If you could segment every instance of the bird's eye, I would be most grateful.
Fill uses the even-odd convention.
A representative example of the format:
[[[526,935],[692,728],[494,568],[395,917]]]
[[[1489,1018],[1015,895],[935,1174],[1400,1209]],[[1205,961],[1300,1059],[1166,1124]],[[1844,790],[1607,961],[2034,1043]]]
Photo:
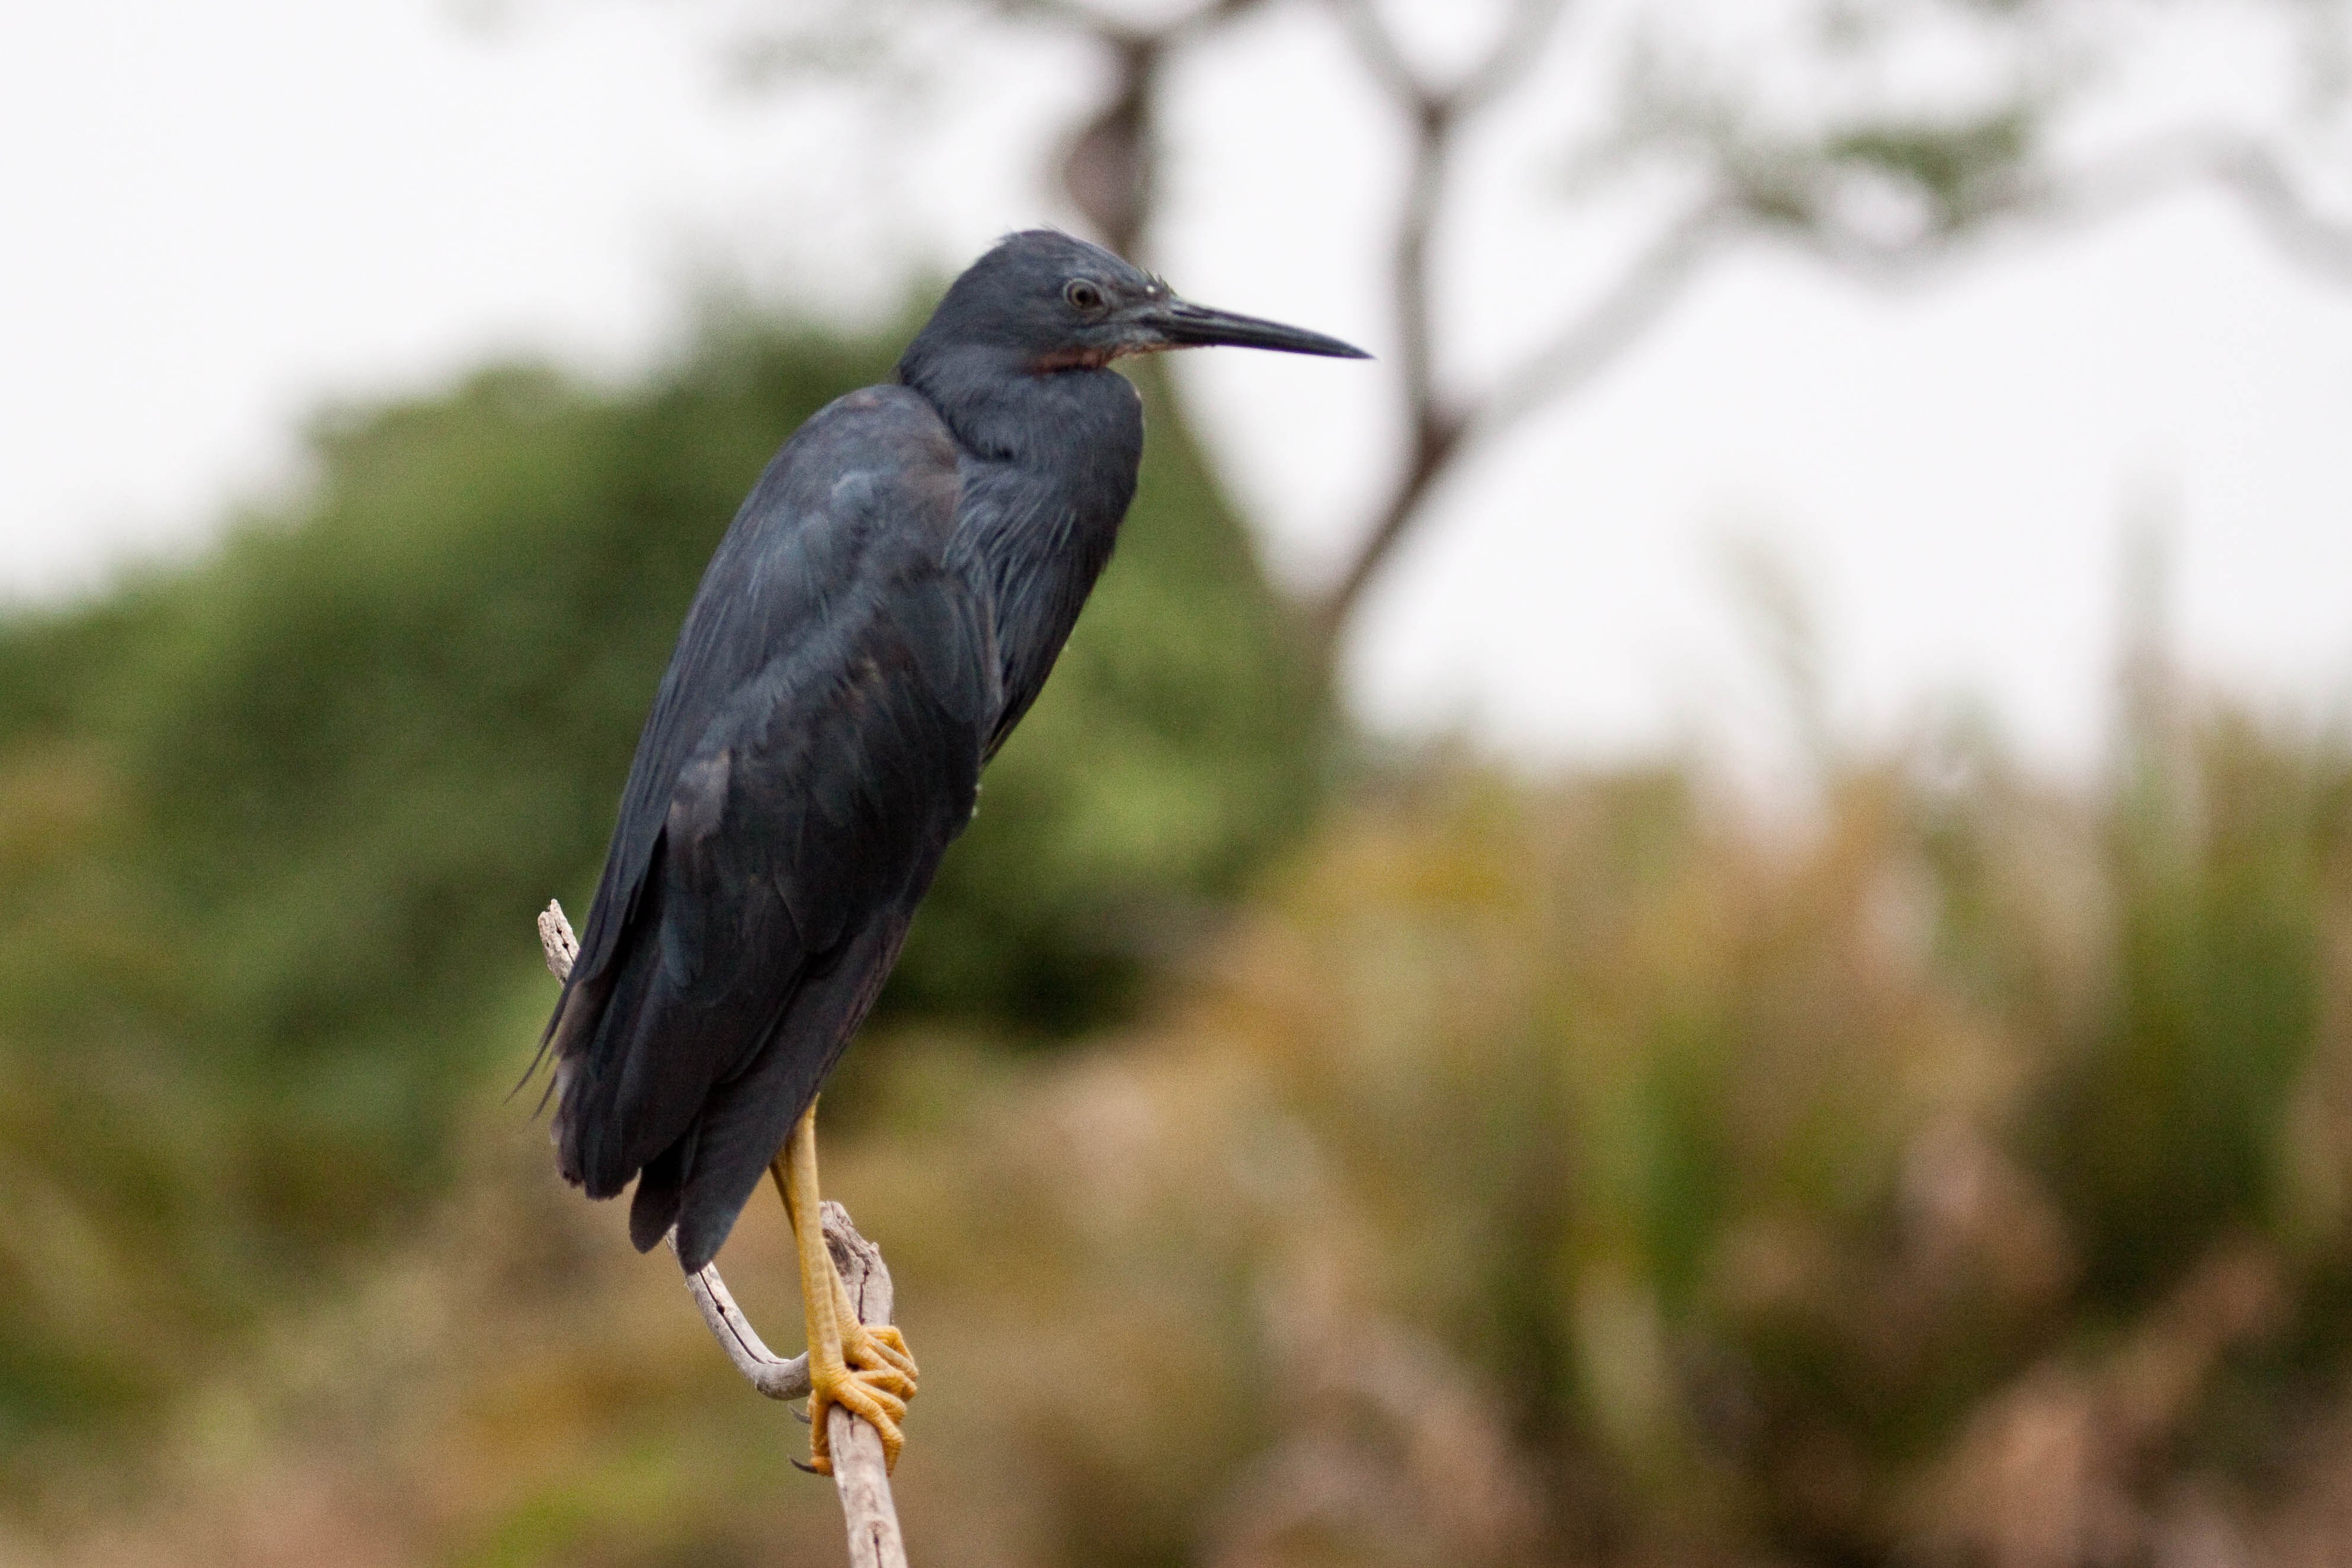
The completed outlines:
[[[1070,306],[1081,311],[1091,312],[1101,309],[1105,302],[1103,292],[1097,285],[1084,279],[1073,279],[1065,286],[1064,298]]]

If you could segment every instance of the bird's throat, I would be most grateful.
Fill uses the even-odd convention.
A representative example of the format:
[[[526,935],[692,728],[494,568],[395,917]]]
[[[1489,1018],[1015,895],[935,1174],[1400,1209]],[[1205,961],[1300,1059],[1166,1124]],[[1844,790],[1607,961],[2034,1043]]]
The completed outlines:
[[[1058,349],[1034,359],[1027,365],[1028,374],[1042,375],[1080,369],[1101,369],[1107,367],[1116,355],[1116,351],[1108,348],[1087,347]]]

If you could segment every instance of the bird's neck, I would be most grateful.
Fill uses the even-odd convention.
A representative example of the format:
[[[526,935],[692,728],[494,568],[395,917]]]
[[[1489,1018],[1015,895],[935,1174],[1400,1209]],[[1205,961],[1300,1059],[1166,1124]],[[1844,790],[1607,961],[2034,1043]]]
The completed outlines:
[[[1008,726],[1036,695],[1110,554],[1136,485],[1142,449],[1141,405],[1134,386],[1116,372],[1085,367],[1036,375],[1006,366],[950,366],[945,374],[936,362],[901,370],[901,378],[933,404],[968,456],[955,547],[987,583],[993,602],[1008,702]]]
[[[1097,365],[1052,363],[1009,349],[981,345],[933,345],[919,336],[898,365],[898,378],[930,402],[965,448],[982,458],[1072,472],[1108,437],[1115,447],[1120,426],[1137,425],[1137,395],[1126,379]]]
[[[900,379],[931,404],[968,455],[1028,489],[1032,503],[1073,514],[1060,526],[1115,531],[1133,494],[1142,450],[1141,404],[1133,384],[1113,371],[1097,367],[1070,368],[1038,374],[1004,352],[976,349],[923,354],[911,348],[899,371]]]

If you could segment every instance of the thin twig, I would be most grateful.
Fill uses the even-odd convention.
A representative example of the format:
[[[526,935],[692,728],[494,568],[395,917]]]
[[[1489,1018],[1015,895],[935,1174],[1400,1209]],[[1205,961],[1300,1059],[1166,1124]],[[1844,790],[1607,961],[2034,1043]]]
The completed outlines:
[[[1452,89],[1451,96],[1461,110],[1470,110],[1508,95],[1536,66],[1551,34],[1566,9],[1567,0],[1518,0],[1486,57]]]
[[[1567,0],[1516,0],[1504,25],[1485,53],[1450,88],[1431,87],[1409,63],[1403,49],[1379,13],[1374,0],[1336,0],[1337,14],[1367,68],[1392,98],[1448,117],[1470,113],[1507,93],[1537,62],[1547,38],[1565,10]]]
[[[2078,225],[2113,216],[2181,191],[2210,183],[2236,198],[2284,252],[2317,271],[2352,279],[2352,219],[2326,214],[2299,189],[2278,153],[2248,134],[2222,127],[2186,129],[2153,137],[2077,169],[2022,185],[2008,196],[2007,209],[2023,216],[2053,218]]]
[[[1402,356],[1412,425],[1408,460],[1355,556],[1317,609],[1318,627],[1328,658],[1362,596],[1412,527],[1431,491],[1468,447],[1490,441],[1517,421],[1577,389],[1633,342],[1696,277],[1720,240],[1733,231],[1724,204],[1709,198],[1667,226],[1633,259],[1617,281],[1544,345],[1474,401],[1460,409],[1445,406],[1435,388],[1430,341],[1426,249],[1439,177],[1432,165],[1427,211],[1416,213],[1411,199],[1394,268],[1406,353]]]
[[[2283,251],[2320,271],[2352,279],[2352,217],[2327,211],[2301,188],[2276,150],[2250,136],[2220,129],[2168,133],[2066,174],[2026,174],[1983,187],[1958,226],[1888,239],[1841,220],[1832,202],[1817,202],[1806,223],[1791,227],[1783,213],[1752,210],[1733,181],[1668,219],[1630,259],[1621,275],[1528,357],[1482,390],[1443,385],[1431,257],[1451,186],[1453,155],[1463,123],[1522,85],[1559,21],[1564,0],[1517,0],[1489,50],[1448,86],[1417,69],[1375,0],[1327,0],[1365,74],[1402,115],[1411,138],[1410,161],[1390,243],[1389,289],[1395,317],[1397,373],[1407,420],[1404,457],[1348,563],[1313,608],[1318,651],[1328,667],[1365,593],[1428,511],[1431,494],[1470,455],[1530,415],[1581,389],[1658,321],[1735,239],[1760,234],[1790,235],[1854,276],[1891,282],[1912,279],[2005,221],[2084,225],[2200,184],[2220,187],[2241,202]]]
[[[1433,88],[1416,72],[1371,0],[1334,0],[1336,13],[1369,76],[1389,95],[1412,136],[1411,163],[1390,248],[1391,289],[1395,313],[1398,375],[1406,409],[1409,445],[1403,464],[1367,536],[1314,613],[1318,653],[1327,662],[1335,656],[1338,639],[1360,598],[1415,520],[1428,493],[1456,458],[1465,433],[1491,411],[1486,399],[1466,408],[1453,405],[1439,382],[1431,253],[1446,190],[1455,133],[1464,120],[1489,105],[1530,68],[1564,7],[1564,0],[1519,0],[1490,49],[1454,87]]]
[[[1210,0],[1154,26],[1145,26],[1108,12],[1098,11],[1078,0],[995,0],[995,10],[1010,18],[1037,18],[1116,47],[1141,44],[1157,47],[1173,45],[1213,30],[1245,12],[1264,5],[1265,0]]]
[[[806,1353],[787,1360],[775,1356],[766,1346],[735,1302],[714,1264],[708,1264],[699,1269],[685,1273],[685,1281],[713,1335],[741,1374],[761,1393],[773,1399],[791,1401],[804,1397],[812,1391]],[[675,1257],[675,1232],[668,1237]]]
[[[1482,440],[1580,386],[1638,338],[1692,280],[1717,242],[1734,232],[1729,212],[1720,199],[1708,196],[1664,226],[1633,258],[1612,285],[1516,369],[1505,374],[1468,420]]]
[[[846,1523],[851,1568],[908,1568],[903,1538],[896,1514],[880,1434],[838,1404],[830,1412],[828,1434],[835,1477]],[[713,1336],[740,1373],[761,1394],[778,1400],[799,1399],[810,1392],[807,1355],[781,1359],[770,1351],[733,1300],[714,1263],[685,1275],[687,1286]],[[826,1199],[820,1208],[826,1244],[861,1321],[872,1327],[891,1322],[894,1290],[878,1247],[858,1233],[843,1205]],[[548,966],[560,981],[567,981],[578,952],[578,942],[559,902],[551,900],[536,921]],[[675,1232],[668,1237],[675,1256]]]
[[[1823,171],[1801,195],[1802,219],[1792,225],[1784,210],[1756,211],[1755,194],[1734,191],[1723,208],[1747,207],[1752,231],[1790,237],[1830,263],[1864,282],[1905,286],[1964,255],[1969,248],[2029,224],[2049,231],[2076,231],[2116,219],[2184,192],[2211,188],[2237,200],[2283,253],[2316,272],[2352,281],[2352,217],[2326,211],[2301,189],[2278,153],[2247,133],[2221,126],[2187,126],[2161,132],[2065,168],[2025,167],[1986,178],[1969,193],[1958,221],[1936,222],[1890,236],[1843,219],[1837,207],[1835,169]],[[1783,208],[1789,193],[1768,188],[1763,194],[1766,207]]]

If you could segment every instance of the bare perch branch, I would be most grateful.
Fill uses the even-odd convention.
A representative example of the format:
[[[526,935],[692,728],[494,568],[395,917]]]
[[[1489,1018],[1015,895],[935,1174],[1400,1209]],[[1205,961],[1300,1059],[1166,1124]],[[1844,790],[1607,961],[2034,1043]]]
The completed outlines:
[[[875,1428],[837,1404],[829,1412],[828,1439],[847,1531],[852,1568],[906,1568],[907,1557],[892,1497],[883,1442]],[[894,1297],[892,1283],[878,1247],[855,1230],[844,1207],[828,1199],[821,1206],[827,1248],[861,1321],[872,1327],[891,1322]]]
[[[537,917],[537,925],[547,966],[560,983],[567,983],[578,954],[578,942],[558,900],[552,900]]]
[[[831,1411],[828,1434],[836,1485],[846,1522],[851,1568],[907,1568],[907,1557],[889,1484],[886,1457],[879,1434],[846,1409],[836,1405]],[[781,1359],[769,1350],[734,1300],[714,1264],[686,1275],[686,1284],[716,1340],[739,1371],[760,1393],[781,1401],[804,1397],[810,1391],[807,1355]],[[825,1241],[862,1323],[877,1327],[890,1323],[895,1293],[878,1247],[857,1232],[844,1206],[827,1199],[820,1207]],[[579,946],[560,903],[552,900],[536,921],[548,966],[560,981],[568,980]]]

